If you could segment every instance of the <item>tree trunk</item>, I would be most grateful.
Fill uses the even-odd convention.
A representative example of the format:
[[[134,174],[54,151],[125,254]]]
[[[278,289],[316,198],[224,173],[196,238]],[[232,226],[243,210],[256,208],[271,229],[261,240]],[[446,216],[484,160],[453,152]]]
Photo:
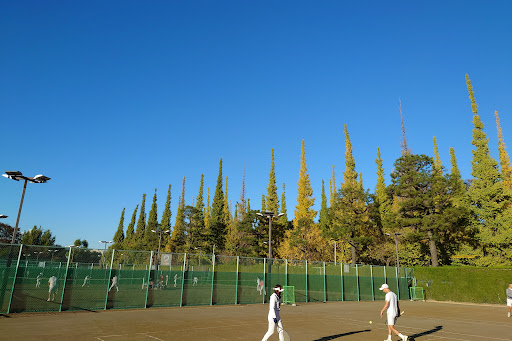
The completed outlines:
[[[432,230],[428,230],[427,233],[429,241],[429,246],[431,257],[432,265],[433,267],[437,267],[439,266],[437,249],[436,244],[436,243],[433,239],[433,234]]]

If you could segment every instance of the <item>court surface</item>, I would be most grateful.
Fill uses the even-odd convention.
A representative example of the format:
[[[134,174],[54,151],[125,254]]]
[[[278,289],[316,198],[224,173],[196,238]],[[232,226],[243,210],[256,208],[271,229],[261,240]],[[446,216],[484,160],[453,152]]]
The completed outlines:
[[[0,340],[73,340],[115,341],[128,340],[144,341],[165,340],[187,341],[198,340],[261,340],[267,329],[268,304],[223,306],[205,306],[174,308],[160,308],[129,310],[87,311],[55,313],[25,313],[0,316]],[[443,341],[482,340],[495,341],[512,340],[512,318],[507,318],[505,306],[400,301],[401,307],[405,313],[396,324],[398,330],[418,341],[438,340]],[[387,336],[387,328],[379,315],[384,302],[351,302],[303,303],[296,306],[282,306],[281,315],[284,327],[295,341],[313,341],[336,340],[342,341],[371,340],[383,341]],[[269,340],[278,340],[277,332]],[[394,341],[399,337],[393,336]]]

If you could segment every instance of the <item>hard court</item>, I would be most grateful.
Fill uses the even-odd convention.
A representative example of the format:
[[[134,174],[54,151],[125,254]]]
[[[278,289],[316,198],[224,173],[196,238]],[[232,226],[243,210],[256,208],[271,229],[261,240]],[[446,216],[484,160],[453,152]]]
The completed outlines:
[[[4,315],[0,316],[0,340],[74,340],[114,341],[129,340],[143,341],[166,340],[186,341],[199,340],[261,340],[267,329],[268,304],[254,304],[233,306],[205,306],[127,310],[87,311],[55,313],[28,313]],[[512,340],[512,318],[507,318],[505,306],[428,302],[401,301],[400,306],[405,313],[397,323],[397,330],[419,341],[437,340],[444,341],[483,340],[494,341]],[[335,340],[343,341],[372,340],[383,341],[387,336],[387,328],[379,315],[383,302],[350,302],[304,303],[293,306],[282,306],[281,315],[284,327],[295,341],[312,341]],[[278,340],[277,331],[270,340]],[[399,340],[394,335],[393,340]]]

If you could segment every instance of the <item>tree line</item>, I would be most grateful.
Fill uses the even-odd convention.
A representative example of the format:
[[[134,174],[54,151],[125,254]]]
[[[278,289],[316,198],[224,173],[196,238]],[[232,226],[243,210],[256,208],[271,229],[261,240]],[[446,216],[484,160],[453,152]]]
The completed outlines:
[[[298,193],[293,218],[288,220],[284,183],[279,197],[275,169],[274,150],[272,149],[267,195],[262,195],[260,208],[254,210],[245,193],[245,168],[240,196],[233,206],[228,194],[228,177],[223,178],[221,158],[217,181],[211,204],[209,187],[204,199],[204,175],[200,178],[199,192],[191,205],[185,204],[185,176],[183,180],[175,220],[171,224],[171,185],[169,185],[164,209],[160,222],[157,213],[157,192],[155,188],[150,212],[146,214],[146,194],[142,194],[142,203],[134,209],[128,227],[124,229],[125,209],[122,210],[120,221],[111,248],[131,250],[157,250],[159,243],[163,252],[212,253],[215,246],[215,253],[252,257],[267,257],[269,220],[257,214],[269,210],[277,216],[272,223],[273,258],[302,259],[334,262],[334,245],[337,252],[337,260],[344,262],[389,265],[396,263],[395,248],[397,246],[402,266],[460,264],[484,266],[512,264],[512,230],[512,171],[497,111],[495,113],[498,138],[499,162],[491,157],[488,140],[478,110],[470,79],[466,74],[466,83],[473,113],[472,160],[472,178],[465,180],[461,177],[454,149],[450,148],[450,166],[446,167],[440,159],[436,137],[433,137],[433,156],[413,153],[407,144],[402,118],[403,137],[401,155],[394,163],[390,176],[391,182],[386,184],[380,148],[376,152],[377,185],[372,193],[364,188],[362,174],[357,172],[348,129],[344,125],[345,147],[345,169],[342,175],[342,181],[337,183],[334,165],[329,181],[328,194],[322,180],[320,212],[313,210],[315,200],[307,169],[304,140],[301,149],[301,166],[297,185]],[[167,230],[169,234],[153,233]]]

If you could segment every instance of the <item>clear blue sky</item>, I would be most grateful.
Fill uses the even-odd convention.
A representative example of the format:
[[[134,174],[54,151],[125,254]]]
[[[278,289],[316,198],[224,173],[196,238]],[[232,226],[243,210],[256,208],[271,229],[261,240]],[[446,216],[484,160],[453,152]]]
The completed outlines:
[[[267,190],[271,148],[275,149],[276,172],[280,195],[282,182],[286,183],[289,218],[293,217],[296,200],[302,138],[306,143],[306,157],[316,202],[319,207],[322,178],[327,184],[334,164],[340,182],[344,168],[343,124],[348,125],[358,172],[362,172],[365,186],[373,191],[376,181],[376,150],[380,147],[388,182],[393,163],[400,155],[401,133],[399,111],[399,97],[402,102],[409,145],[414,153],[433,154],[432,137],[437,136],[442,161],[449,169],[449,147],[454,147],[464,179],[471,176],[471,153],[472,115],[464,77],[469,73],[494,157],[498,157],[494,109],[499,111],[506,144],[512,147],[512,88],[511,1],[393,1],[124,1],[12,1],[1,4],[0,102],[2,141],[0,171],[18,170],[29,176],[41,173],[53,179],[46,184],[28,184],[20,224],[22,231],[37,225],[52,231],[61,245],[70,245],[76,238],[87,239],[92,247],[102,247],[98,240],[113,238],[122,209],[126,207],[125,228],[143,193],[148,194],[148,212],[155,187],[158,191],[158,214],[161,218],[168,185],[172,183],[172,209],[174,221],[183,175],[187,178],[186,199],[189,204],[197,194],[201,172],[213,195],[221,156],[224,162],[224,175],[229,177],[229,197],[234,204],[239,197],[245,160],[247,193],[254,208],[260,208],[261,196]],[[3,221],[14,226],[23,184],[0,177],[0,213],[10,216]]]

